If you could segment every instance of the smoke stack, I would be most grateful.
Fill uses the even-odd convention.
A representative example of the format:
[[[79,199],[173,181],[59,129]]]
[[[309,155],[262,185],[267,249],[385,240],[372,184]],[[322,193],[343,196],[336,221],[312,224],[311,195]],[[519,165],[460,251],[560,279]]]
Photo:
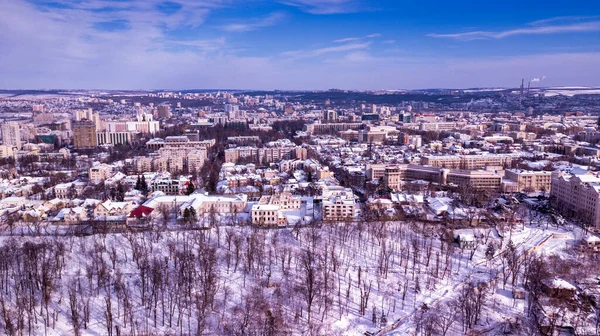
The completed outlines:
[[[524,79],[523,77],[522,82],[520,88],[520,93],[521,97],[523,95],[524,85]]]
[[[530,89],[531,81],[528,82],[527,95],[529,95]]]

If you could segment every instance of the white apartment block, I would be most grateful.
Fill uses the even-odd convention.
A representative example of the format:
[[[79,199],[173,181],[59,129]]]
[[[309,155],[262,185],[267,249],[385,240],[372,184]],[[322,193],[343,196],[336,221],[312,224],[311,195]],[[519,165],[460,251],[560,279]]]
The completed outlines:
[[[337,186],[323,188],[322,197],[322,219],[325,221],[346,220],[355,218],[357,214],[356,211],[356,203],[358,199],[353,193],[351,189]]]
[[[262,204],[256,204],[252,206],[251,212],[252,224],[259,226],[272,226],[285,225],[285,217],[282,222],[280,219],[280,210],[279,206],[274,205]]]
[[[566,217],[572,218],[584,225],[597,227],[600,226],[600,174],[592,172],[584,172],[577,174],[563,174],[565,175],[556,174],[552,180],[551,193],[551,200],[556,209]]]

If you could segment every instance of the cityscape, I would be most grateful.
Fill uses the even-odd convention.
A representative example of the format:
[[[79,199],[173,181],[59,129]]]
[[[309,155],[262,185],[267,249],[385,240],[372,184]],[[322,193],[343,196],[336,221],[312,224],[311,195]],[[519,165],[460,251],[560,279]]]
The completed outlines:
[[[544,6],[518,3],[518,13],[492,9],[489,4],[426,4],[423,8],[386,1],[374,3],[358,0],[220,1],[5,0],[0,5],[0,47],[0,161],[0,335],[215,335],[258,336],[301,335],[427,336],[480,335],[600,335],[600,76],[600,4]],[[408,9],[415,17],[398,16]],[[477,21],[485,14],[490,22]]]

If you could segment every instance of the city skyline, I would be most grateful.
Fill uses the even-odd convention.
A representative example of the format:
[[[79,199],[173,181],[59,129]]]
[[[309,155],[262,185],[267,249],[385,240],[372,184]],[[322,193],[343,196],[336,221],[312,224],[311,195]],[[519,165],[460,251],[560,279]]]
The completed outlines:
[[[600,86],[600,4],[591,2],[579,5],[505,2],[500,10],[490,4],[469,1],[459,4],[434,1],[424,4],[398,4],[391,1],[372,2],[351,0],[221,1],[216,0],[136,1],[6,0],[0,4],[0,44],[5,52],[0,55],[1,89],[53,88],[74,89],[167,89],[206,88],[257,89],[398,89],[496,87],[518,87],[522,77],[533,86]]]

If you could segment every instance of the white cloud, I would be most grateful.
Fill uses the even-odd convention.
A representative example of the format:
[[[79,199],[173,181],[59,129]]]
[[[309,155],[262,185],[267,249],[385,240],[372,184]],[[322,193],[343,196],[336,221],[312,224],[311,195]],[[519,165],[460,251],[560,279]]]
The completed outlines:
[[[288,51],[280,54],[280,55],[287,59],[294,60],[304,58],[310,58],[320,56],[325,54],[355,50],[360,50],[369,48],[370,43],[352,43],[338,46],[321,48],[309,50]]]
[[[362,7],[361,0],[279,0],[281,3],[300,8],[302,10],[312,14],[331,14],[350,13],[360,11]]]
[[[220,27],[222,30],[230,32],[241,32],[255,30],[260,28],[272,26],[277,24],[281,22],[285,18],[285,14],[281,12],[274,12],[267,16],[267,17],[252,21],[253,22],[239,23],[235,23],[224,25]]]
[[[530,25],[536,26],[553,24],[560,23],[568,23],[586,21],[594,20],[600,18],[600,16],[559,16],[561,17],[556,17],[540,20],[535,21],[530,23]]]
[[[242,57],[227,40],[219,37],[187,40],[175,39],[165,32],[166,27],[182,27],[188,25],[183,12],[166,16],[153,10],[131,9],[116,13],[95,12],[79,8],[70,8],[44,12],[24,0],[0,0],[0,88],[102,88],[106,89],[205,88],[301,89],[325,89],[334,87],[352,89],[450,87],[499,86],[517,86],[522,78],[533,78],[545,73],[544,85],[600,85],[600,53],[549,54],[495,58],[463,58],[447,60],[442,57],[421,58],[375,57],[381,54],[369,40],[353,41],[317,48],[292,51],[269,57]],[[130,28],[117,32],[93,30],[92,23],[106,21],[107,18],[127,20]],[[202,22],[213,3],[208,3],[198,8],[196,22]],[[149,5],[134,3],[136,7]],[[188,0],[192,5],[199,2]],[[98,1],[93,6],[102,6]]]
[[[344,43],[348,42],[357,41],[363,39],[362,37],[348,37],[350,38],[345,38],[339,39],[332,41],[335,43]]]
[[[595,32],[600,31],[600,21],[595,21],[591,22],[587,22],[562,25],[552,25],[536,26],[500,31],[473,31],[461,33],[443,34],[439,34],[435,33],[431,34],[427,34],[427,36],[437,38],[447,38],[461,40],[495,39],[500,39],[513,36],[522,35],[530,35],[553,34],[564,33],[587,32]]]
[[[358,41],[366,39],[376,38],[381,36],[381,34],[377,33],[373,33],[375,34],[371,34],[361,37],[351,37],[339,39],[332,41],[335,43],[345,43],[354,41]]]

